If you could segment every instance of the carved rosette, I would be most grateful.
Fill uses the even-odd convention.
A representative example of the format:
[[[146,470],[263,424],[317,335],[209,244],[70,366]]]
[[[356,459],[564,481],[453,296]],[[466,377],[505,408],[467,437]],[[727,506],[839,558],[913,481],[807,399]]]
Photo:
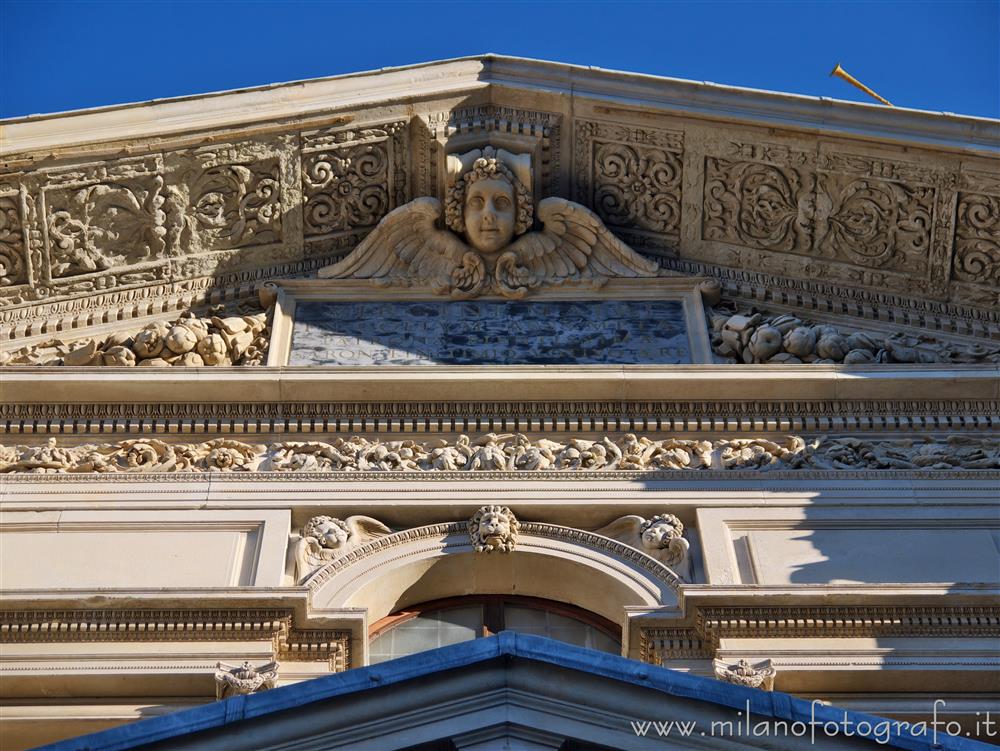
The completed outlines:
[[[606,225],[634,245],[675,246],[680,240],[683,134],[679,132],[579,120],[576,130],[576,196],[579,201],[593,210]]]

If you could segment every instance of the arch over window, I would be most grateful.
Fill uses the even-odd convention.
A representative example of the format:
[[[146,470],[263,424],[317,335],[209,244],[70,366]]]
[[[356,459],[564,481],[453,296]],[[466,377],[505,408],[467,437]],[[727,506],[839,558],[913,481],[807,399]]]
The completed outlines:
[[[601,651],[617,654],[621,653],[621,628],[613,622],[596,614],[571,605],[541,598],[507,595],[474,595],[429,601],[397,612],[379,620],[369,628],[369,662],[373,664],[419,652],[491,635],[506,630],[542,636]]]

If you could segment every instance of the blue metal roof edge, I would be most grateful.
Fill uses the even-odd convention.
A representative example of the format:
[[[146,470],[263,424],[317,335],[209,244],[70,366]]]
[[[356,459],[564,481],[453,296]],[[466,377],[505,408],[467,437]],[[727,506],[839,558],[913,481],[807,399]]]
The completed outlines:
[[[917,751],[983,751],[992,748],[989,744],[924,728],[923,734],[903,733],[897,721],[800,699],[781,692],[769,692],[742,687],[540,637],[504,631],[498,635],[431,650],[368,667],[354,669],[247,696],[239,696],[198,707],[140,721],[39,747],[36,751],[118,751],[255,718],[355,692],[384,687],[417,678],[507,656],[541,662],[654,689],[678,697],[749,711],[759,718],[811,724],[819,737],[826,722],[855,728],[866,724],[871,731],[855,735],[883,745]]]

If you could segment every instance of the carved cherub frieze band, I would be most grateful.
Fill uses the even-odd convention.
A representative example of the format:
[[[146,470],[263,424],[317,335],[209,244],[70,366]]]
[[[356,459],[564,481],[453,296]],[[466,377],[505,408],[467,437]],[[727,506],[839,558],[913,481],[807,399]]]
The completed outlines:
[[[592,211],[578,204],[556,197],[544,199],[535,208],[531,192],[529,157],[489,147],[449,158],[449,173],[453,177],[444,208],[436,198],[418,198],[390,212],[353,252],[340,262],[319,270],[319,277],[341,279],[369,279],[378,284],[427,287],[436,293],[462,300],[490,294],[517,299],[544,285],[579,282],[599,285],[612,277],[655,277],[658,272],[658,264],[635,253],[612,234]],[[544,226],[539,232],[531,229],[535,213]],[[447,230],[437,227],[443,212]]]

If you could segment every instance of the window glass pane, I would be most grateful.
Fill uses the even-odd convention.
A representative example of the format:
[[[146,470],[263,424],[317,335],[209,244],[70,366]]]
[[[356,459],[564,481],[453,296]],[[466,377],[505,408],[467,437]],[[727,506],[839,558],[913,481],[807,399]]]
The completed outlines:
[[[370,642],[370,663],[374,664],[398,657],[474,639],[481,636],[483,615],[481,605],[469,606],[429,612],[404,622],[375,638]]]
[[[504,619],[506,629],[518,632],[546,637],[588,648],[618,654],[621,647],[617,642],[602,631],[579,620],[544,610],[513,605],[504,605]]]

